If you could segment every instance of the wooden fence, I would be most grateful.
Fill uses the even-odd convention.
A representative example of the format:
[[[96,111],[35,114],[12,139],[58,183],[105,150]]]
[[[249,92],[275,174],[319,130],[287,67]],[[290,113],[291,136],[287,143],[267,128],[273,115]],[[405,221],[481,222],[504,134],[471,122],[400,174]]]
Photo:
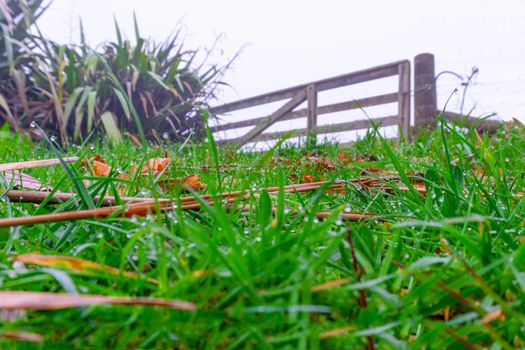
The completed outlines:
[[[418,130],[436,126],[436,115],[441,112],[437,109],[436,82],[434,55],[425,52],[414,57],[414,86],[411,90],[411,62],[404,60],[284,89],[211,108],[211,113],[217,116],[231,112],[285,100],[284,104],[271,115],[216,125],[211,128],[213,133],[228,131],[248,127],[253,127],[241,137],[217,140],[219,144],[232,143],[242,145],[253,142],[276,140],[288,134],[290,130],[271,132],[264,132],[271,126],[277,122],[302,118],[307,118],[307,128],[295,129],[295,136],[308,136],[372,128],[372,123],[385,127],[398,125],[400,134],[410,140],[410,135]],[[338,103],[319,106],[317,96],[319,92],[393,76],[398,76],[398,88],[395,92],[354,100],[348,100]],[[317,122],[320,115],[373,106],[388,104],[397,102],[398,108],[397,114],[373,119],[356,120],[319,126]],[[496,130],[500,123],[493,121],[482,121],[469,117],[446,112],[443,117],[448,120],[462,120],[467,127],[474,125],[484,132]],[[411,92],[414,96],[414,126],[412,131],[410,110]],[[306,108],[294,110],[306,101]]]
[[[247,127],[253,127],[243,136],[231,139],[219,139],[218,144],[233,143],[242,145],[252,142],[276,140],[287,134],[291,130],[264,133],[270,126],[277,122],[302,118],[307,118],[307,128],[295,130],[294,136],[304,136],[326,134],[337,132],[365,129],[372,127],[372,122],[385,126],[398,125],[401,132],[408,138],[410,127],[410,61],[404,60],[351,73],[292,87],[211,108],[212,114],[217,115],[279,101],[286,100],[284,104],[271,115],[214,126],[211,129],[213,133]],[[319,106],[317,96],[319,92],[398,75],[399,77],[398,90],[391,93],[354,100],[348,100],[330,105]],[[396,102],[398,105],[398,114],[369,120],[356,120],[334,124],[318,126],[317,122],[320,115],[373,106]],[[306,101],[307,105],[305,109],[293,110]]]

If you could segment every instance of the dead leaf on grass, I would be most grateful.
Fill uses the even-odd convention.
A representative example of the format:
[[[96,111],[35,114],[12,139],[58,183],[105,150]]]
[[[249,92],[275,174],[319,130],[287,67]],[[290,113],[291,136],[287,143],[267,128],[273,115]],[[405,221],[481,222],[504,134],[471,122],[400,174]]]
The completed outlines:
[[[153,158],[148,160],[147,164],[144,164],[141,170],[141,174],[145,176],[151,173],[154,176],[159,174],[165,170],[170,164],[171,160],[170,158]],[[131,168],[131,172],[135,173],[138,167],[134,166]]]
[[[196,306],[192,303],[173,299],[147,298],[143,297],[123,297],[99,295],[37,292],[15,291],[0,291],[0,310],[51,310],[86,306],[107,304],[116,305],[131,305],[154,306],[162,307],[186,311],[192,311],[196,310]]]
[[[110,175],[112,170],[112,167],[108,165],[107,164],[101,156],[98,155],[92,158],[91,158],[89,162],[82,162],[82,165],[87,166],[95,176],[102,177],[106,177]],[[120,172],[119,171],[118,178],[127,179],[128,177],[124,174]]]
[[[28,253],[11,258],[11,261],[57,268],[69,270],[90,275],[95,275],[103,273],[108,273],[117,276],[122,275],[134,279],[141,278],[136,273],[121,271],[116,268],[99,264],[91,261],[67,256],[45,255],[32,253]],[[145,280],[154,284],[158,283],[155,279],[145,278]]]
[[[312,165],[316,166],[318,171],[331,171],[336,169],[336,168],[334,160],[328,157],[321,156],[321,157],[312,156],[307,158],[308,163],[305,165],[309,166]]]
[[[322,176],[318,175],[306,174],[303,177],[303,183],[313,183],[317,182],[326,181],[327,179]]]
[[[22,173],[17,170],[14,170],[5,172],[4,176],[8,185],[11,185],[16,188],[23,189],[29,189],[38,191],[42,190],[47,191],[51,191],[52,189],[51,187],[43,185],[41,181],[29,175]]]
[[[159,181],[159,185],[163,190],[167,192],[175,190],[182,190],[186,191],[190,190],[197,191],[204,190],[208,187],[202,183],[198,175],[193,174],[182,178],[177,178]]]
[[[35,333],[16,331],[6,331],[0,333],[0,338],[12,340],[30,342],[39,343],[43,342],[44,339],[42,335]]]
[[[504,315],[503,311],[498,309],[499,310],[495,310],[488,313],[481,319],[480,324],[481,325],[487,325],[493,321],[500,319],[500,320],[504,319],[505,315]]]

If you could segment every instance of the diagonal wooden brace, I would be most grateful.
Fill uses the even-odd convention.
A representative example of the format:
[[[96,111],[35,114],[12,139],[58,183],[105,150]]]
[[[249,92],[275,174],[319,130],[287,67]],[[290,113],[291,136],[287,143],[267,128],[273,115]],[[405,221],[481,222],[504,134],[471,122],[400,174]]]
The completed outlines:
[[[275,112],[260,122],[251,130],[245,135],[239,138],[227,140],[227,143],[236,143],[240,145],[244,145],[252,140],[277,121],[286,114],[290,112],[306,100],[307,96],[306,89],[303,89],[296,94],[293,98]]]

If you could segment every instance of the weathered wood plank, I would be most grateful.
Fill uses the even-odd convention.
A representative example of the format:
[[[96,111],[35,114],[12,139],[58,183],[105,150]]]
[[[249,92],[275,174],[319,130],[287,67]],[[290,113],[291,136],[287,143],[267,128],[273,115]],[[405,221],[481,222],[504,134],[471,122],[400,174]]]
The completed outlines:
[[[311,135],[317,125],[317,94],[316,87],[314,84],[310,84],[306,87],[307,101],[307,106],[306,110],[307,118],[307,126],[308,134]]]
[[[316,116],[325,114],[360,108],[396,102],[398,101],[398,92],[360,99],[348,101],[317,107]],[[267,116],[219,125],[212,127],[210,131],[216,132],[252,126],[269,117]],[[297,119],[307,117],[307,109],[300,109],[302,110],[293,111],[286,114],[279,120],[282,121]]]
[[[408,62],[399,65],[398,68],[399,78],[398,101],[398,115],[401,120],[399,138],[402,134],[406,140],[410,140],[410,72],[410,63]]]
[[[284,115],[292,110],[306,100],[306,90],[301,90],[289,101],[270,116],[266,118],[259,123],[251,130],[245,135],[240,138],[227,140],[228,143],[235,143],[243,145],[249,142],[277,121]]]
[[[359,120],[342,123],[328,125],[318,126],[314,129],[317,135],[338,132],[350,131],[354,130],[367,129],[372,127],[372,123],[377,124],[383,127],[397,125],[401,122],[400,118],[396,115],[369,120]],[[251,140],[252,142],[266,141],[280,139],[291,131],[289,130],[276,132],[261,134]],[[308,132],[307,127],[302,129],[299,129],[294,132],[293,137],[302,136],[306,136]]]
[[[318,92],[344,86],[351,85],[367,81],[393,76],[398,74],[398,66],[409,61],[403,60],[350,73],[304,84],[248,98],[238,101],[214,107],[212,107],[210,111],[215,114],[223,114],[227,112],[252,107],[277,101],[292,97],[302,90],[306,89],[306,85],[315,84]]]
[[[348,110],[385,104],[389,103],[393,103],[398,101],[398,93],[392,93],[391,94],[387,94],[365,98],[358,100],[347,101],[324,106],[318,108],[317,114],[319,115],[338,112]]]
[[[414,109],[415,125],[416,131],[430,127],[436,127],[435,117],[437,110],[437,100],[435,78],[435,71],[434,56],[431,54],[425,53],[417,55],[414,59]]]

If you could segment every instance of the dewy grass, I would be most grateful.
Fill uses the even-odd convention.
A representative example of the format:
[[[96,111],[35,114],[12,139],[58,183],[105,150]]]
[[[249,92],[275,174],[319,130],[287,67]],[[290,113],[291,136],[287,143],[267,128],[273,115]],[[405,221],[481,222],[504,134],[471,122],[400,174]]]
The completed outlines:
[[[180,206],[145,217],[95,219],[18,227],[0,231],[0,290],[91,294],[177,299],[195,303],[197,311],[185,312],[140,306],[93,306],[52,311],[0,312],[0,347],[22,347],[26,344],[8,337],[13,332],[30,332],[44,336],[40,348],[94,348],[257,349],[454,348],[517,348],[525,346],[525,231],[523,191],[524,179],[525,130],[520,126],[485,137],[446,123],[441,130],[422,134],[412,143],[383,141],[371,133],[348,149],[332,144],[320,144],[313,150],[280,145],[267,153],[251,153],[227,147],[193,144],[146,144],[140,149],[128,141],[109,147],[101,140],[68,150],[67,155],[86,159],[99,154],[116,170],[107,178],[95,178],[77,164],[68,166],[75,171],[68,174],[62,166],[24,170],[58,192],[73,192],[82,184],[85,196],[161,196],[177,200],[181,191],[164,192],[156,184],[156,176],[137,176],[130,168],[141,168],[151,157],[162,157],[169,151],[173,163],[163,176],[176,177],[197,173],[208,189],[197,194],[214,196],[221,191],[256,190],[242,203],[244,211],[229,210],[219,199],[202,201],[200,211],[183,211]],[[385,186],[373,190],[347,181],[345,194],[321,190],[308,193],[265,192],[260,189],[303,182],[305,176],[344,181],[364,176],[373,177]],[[0,134],[0,163],[56,157],[47,143],[33,144],[14,135]],[[9,202],[4,196],[0,204],[1,217],[19,217],[83,209],[85,205],[75,198],[56,206]],[[83,259],[121,272],[104,273],[68,268],[68,264],[43,265],[15,262],[12,257],[32,253]],[[369,219],[353,223],[340,220],[340,212],[363,212],[379,214],[383,220]],[[335,170],[312,160],[312,156],[334,159]],[[420,193],[413,185],[414,178],[424,185],[426,194]],[[331,213],[321,221],[314,215],[318,210]],[[130,174],[129,179],[118,179],[118,171]],[[385,174],[400,178],[393,183]],[[448,156],[443,150],[446,139]]]

